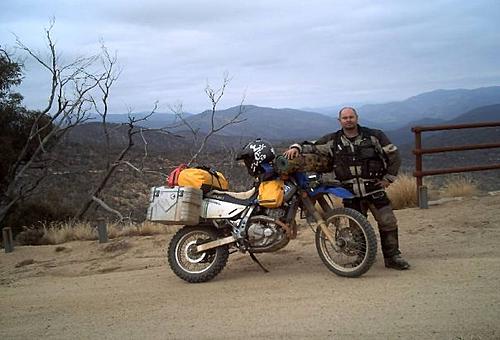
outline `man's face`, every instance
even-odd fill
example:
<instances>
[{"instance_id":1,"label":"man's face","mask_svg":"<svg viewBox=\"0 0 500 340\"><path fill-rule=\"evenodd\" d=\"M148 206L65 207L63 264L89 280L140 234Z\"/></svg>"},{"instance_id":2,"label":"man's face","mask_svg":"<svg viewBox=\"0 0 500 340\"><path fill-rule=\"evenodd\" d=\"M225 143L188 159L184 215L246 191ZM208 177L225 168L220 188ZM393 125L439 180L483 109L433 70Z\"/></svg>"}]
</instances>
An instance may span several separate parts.
<instances>
[{"instance_id":1,"label":"man's face","mask_svg":"<svg viewBox=\"0 0 500 340\"><path fill-rule=\"evenodd\" d=\"M339 120L340 124L343 129L350 130L356 128L358 123L358 118L355 113L352 109L345 109L340 113Z\"/></svg>"}]
</instances>

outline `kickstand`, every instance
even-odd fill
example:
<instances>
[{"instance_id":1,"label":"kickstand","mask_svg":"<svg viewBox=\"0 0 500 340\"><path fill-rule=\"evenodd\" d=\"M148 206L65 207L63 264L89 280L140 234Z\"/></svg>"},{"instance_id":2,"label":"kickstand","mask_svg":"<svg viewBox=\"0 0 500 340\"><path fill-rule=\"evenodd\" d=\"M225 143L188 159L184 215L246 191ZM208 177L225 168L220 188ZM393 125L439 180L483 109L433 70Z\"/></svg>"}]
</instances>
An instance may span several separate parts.
<instances>
[{"instance_id":1,"label":"kickstand","mask_svg":"<svg viewBox=\"0 0 500 340\"><path fill-rule=\"evenodd\" d=\"M262 270L266 273L270 272L258 261L258 260L253 253L249 253L250 256L253 261L257 263Z\"/></svg>"}]
</instances>

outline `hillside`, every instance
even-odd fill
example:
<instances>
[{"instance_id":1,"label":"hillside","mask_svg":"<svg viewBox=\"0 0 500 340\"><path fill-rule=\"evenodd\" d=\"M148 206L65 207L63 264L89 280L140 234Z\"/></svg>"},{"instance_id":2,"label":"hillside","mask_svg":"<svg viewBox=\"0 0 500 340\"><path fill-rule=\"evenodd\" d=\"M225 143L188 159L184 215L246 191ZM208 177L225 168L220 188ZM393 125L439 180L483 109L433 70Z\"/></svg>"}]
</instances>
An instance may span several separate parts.
<instances>
[{"instance_id":1,"label":"hillside","mask_svg":"<svg viewBox=\"0 0 500 340\"><path fill-rule=\"evenodd\" d=\"M105 135L101 123L88 123L79 125L69 131L64 137L64 142L66 145L70 144L91 146L101 148L105 147ZM146 131L144 134L150 148L157 151L170 152L179 149L185 150L188 146L189 142L185 136L180 133L175 135L156 131ZM127 131L127 126L114 123L108 123L108 129L110 144L113 148L122 147L128 142ZM136 134L134 138L135 144L143 144L142 138L140 134Z\"/></svg>"},{"instance_id":2,"label":"hillside","mask_svg":"<svg viewBox=\"0 0 500 340\"><path fill-rule=\"evenodd\" d=\"M411 127L416 126L449 125L454 125L468 123L491 122L495 121L500 123L500 104L480 107L465 113L451 120L444 121L440 120L423 120L418 122L414 122L404 128L391 131L387 131L387 135L392 139L394 143L401 145L409 144L414 145L414 133L411 132ZM493 128L466 129L425 132L422 133L423 146L441 146L500 142L500 128Z\"/></svg>"},{"instance_id":3,"label":"hillside","mask_svg":"<svg viewBox=\"0 0 500 340\"><path fill-rule=\"evenodd\" d=\"M430 132L423 132L422 143L423 147L433 147L456 146L470 144L500 143L500 127L492 128L465 129ZM476 150L441 153L424 155L423 158L424 169L449 168L483 165L500 164L500 148ZM500 121L500 105L491 105L472 110L452 120L439 123L441 124L452 125L466 123L473 123L491 121ZM482 190L498 190L500 187L500 170L489 170L486 171L463 173L460 176L465 176L475 181ZM405 135L407 139L407 143L399 146L403 160L403 170L414 172L415 157L412 152L414 147L413 134L408 128ZM438 184L443 182L445 176L433 176L428 178Z\"/></svg>"},{"instance_id":4,"label":"hillside","mask_svg":"<svg viewBox=\"0 0 500 340\"><path fill-rule=\"evenodd\" d=\"M394 130L385 130L392 142L398 145L413 143L414 139L414 135L411 131L412 126L450 125L494 121L500 121L500 104L479 107L464 113L450 120L436 119L430 119L430 118L414 121L401 128ZM428 141L433 140L431 144L436 145L448 143L449 136L457 136L453 139L465 141L467 143L477 143L472 140L481 140L486 143L489 139L490 143L499 135L497 130L493 129L481 129L479 130L461 130L441 132L425 132L424 135ZM432 136L431 140L426 136Z\"/></svg>"},{"instance_id":5,"label":"hillside","mask_svg":"<svg viewBox=\"0 0 500 340\"><path fill-rule=\"evenodd\" d=\"M424 145L427 146L472 144L487 143L500 143L500 127L490 127L492 128L466 129L454 130L430 133L431 134ZM452 120L446 122L447 125L461 124L466 123L493 122L493 121L500 122L500 104L477 108Z\"/></svg>"},{"instance_id":6,"label":"hillside","mask_svg":"<svg viewBox=\"0 0 500 340\"><path fill-rule=\"evenodd\" d=\"M141 122L141 126L151 128L162 128L174 124L179 121L175 114L169 113L156 112L147 119ZM109 123L125 123L129 121L129 114L111 114L107 114L106 121ZM151 113L141 112L130 114L137 119L141 119L149 115ZM102 118L96 114L91 114L89 118L89 122L101 122ZM189 113L182 113L186 117L193 115Z\"/></svg>"}]
</instances>

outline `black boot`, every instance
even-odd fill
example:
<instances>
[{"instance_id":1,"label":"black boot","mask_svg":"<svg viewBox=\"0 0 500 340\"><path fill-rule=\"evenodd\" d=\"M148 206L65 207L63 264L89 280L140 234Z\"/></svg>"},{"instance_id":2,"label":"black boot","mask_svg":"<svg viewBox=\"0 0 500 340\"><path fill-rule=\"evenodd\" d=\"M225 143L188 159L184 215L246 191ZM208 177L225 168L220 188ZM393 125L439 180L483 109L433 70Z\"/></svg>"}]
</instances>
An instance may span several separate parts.
<instances>
[{"instance_id":1,"label":"black boot","mask_svg":"<svg viewBox=\"0 0 500 340\"><path fill-rule=\"evenodd\" d=\"M384 257L385 267L400 270L405 270L409 268L410 266L408 262L403 258L402 258L400 254L398 254L391 257Z\"/></svg>"},{"instance_id":2,"label":"black boot","mask_svg":"<svg viewBox=\"0 0 500 340\"><path fill-rule=\"evenodd\" d=\"M401 253L399 249L398 233L397 229L389 231L380 231L381 244L384 257L385 267L401 270L408 269L410 266L406 260L401 257Z\"/></svg>"}]
</instances>

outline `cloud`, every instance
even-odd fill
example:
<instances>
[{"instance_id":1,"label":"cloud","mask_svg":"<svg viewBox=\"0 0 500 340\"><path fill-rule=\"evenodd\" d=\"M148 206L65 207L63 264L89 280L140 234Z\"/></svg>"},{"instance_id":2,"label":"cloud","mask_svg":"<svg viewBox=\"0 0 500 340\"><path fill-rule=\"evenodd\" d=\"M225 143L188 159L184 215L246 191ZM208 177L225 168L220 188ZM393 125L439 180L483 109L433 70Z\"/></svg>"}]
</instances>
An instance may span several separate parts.
<instances>
[{"instance_id":1,"label":"cloud","mask_svg":"<svg viewBox=\"0 0 500 340\"><path fill-rule=\"evenodd\" d=\"M112 110L120 112L126 104L145 111L156 98L163 102L183 101L187 110L194 112L205 109L208 103L203 93L206 82L217 83L226 71L234 78L223 101L224 106L237 105L246 90L247 103L280 107L329 106L339 102L397 100L436 88L476 87L500 83L498 55L500 51L500 2L493 0L462 2L443 0L430 2L410 1L277 1L151 1L51 1L7 1L2 2L0 14L0 40L3 45L13 43L11 31L16 32L26 43L39 49L43 49L43 29L52 15L56 17L55 35L60 49L68 60L77 55L93 53L97 50L101 36L110 50L116 50L124 70L113 92ZM28 101L36 103L41 95L35 92L44 80L29 66L35 77L28 77L22 89Z\"/></svg>"}]
</instances>

